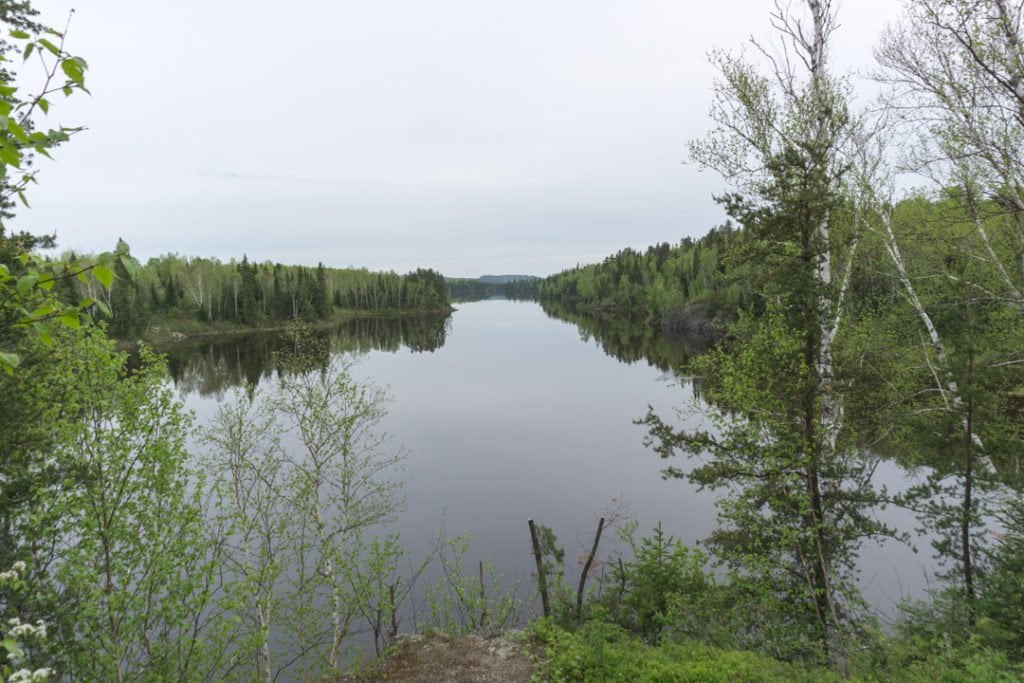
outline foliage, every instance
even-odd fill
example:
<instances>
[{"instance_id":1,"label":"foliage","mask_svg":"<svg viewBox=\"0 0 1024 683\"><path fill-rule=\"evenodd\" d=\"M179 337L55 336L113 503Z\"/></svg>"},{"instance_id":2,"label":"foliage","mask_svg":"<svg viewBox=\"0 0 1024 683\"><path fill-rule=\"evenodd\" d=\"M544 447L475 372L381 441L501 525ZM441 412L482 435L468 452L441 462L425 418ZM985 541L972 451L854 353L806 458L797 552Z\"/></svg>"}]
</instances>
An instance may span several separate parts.
<instances>
[{"instance_id":1,"label":"foliage","mask_svg":"<svg viewBox=\"0 0 1024 683\"><path fill-rule=\"evenodd\" d=\"M997 514L997 521L1003 530L995 547L989 552L989 565L980 582L981 596L977 607L979 615L978 630L982 642L999 651L1006 653L1012 661L1018 662L1024 661L1024 503L1019 498L1008 500Z\"/></svg>"},{"instance_id":2,"label":"foliage","mask_svg":"<svg viewBox=\"0 0 1024 683\"><path fill-rule=\"evenodd\" d=\"M366 618L379 632L389 626L394 609L388 592L402 552L393 538L377 536L402 506L399 484L389 477L402 466L404 451L388 447L388 436L378 430L388 396L381 390L353 379L348 361L329 360L316 339L299 329L279 361L282 372L273 391L237 392L234 403L223 403L211 425L203 430L203 439L210 448L211 478L215 485L213 545L220 550L226 581L218 599L222 610L239 620L234 630L223 632L217 649L230 653L221 672L246 672L266 680L287 669L295 676L321 676L340 668L349 649L357 620Z\"/></svg>"},{"instance_id":3,"label":"foliage","mask_svg":"<svg viewBox=\"0 0 1024 683\"><path fill-rule=\"evenodd\" d=\"M3 650L3 660L0 664L0 679L8 681L45 681L53 674L53 670L48 667L39 668L34 670L21 666L25 657L25 641L37 640L46 640L46 624L40 619L35 624L23 623L19 617L12 617L6 621L0 635L0 644ZM0 589L15 591L24 590L22 578L26 569L26 563L19 561L13 564L11 569L0 573Z\"/></svg>"},{"instance_id":4,"label":"foliage","mask_svg":"<svg viewBox=\"0 0 1024 683\"><path fill-rule=\"evenodd\" d=\"M202 559L201 525L197 500L201 485L187 468L184 437L189 421L164 383L165 367L145 351L139 368L128 370L126 354L116 354L100 330L79 330L61 334L57 358L45 367L52 386L64 387L59 410L69 413L48 423L50 438L25 442L34 458L24 460L22 478L33 483L30 499L6 509L13 550L26 558L31 597L13 604L31 614L47 614L50 630L45 659L62 673L94 680L159 677L190 670L196 645L193 627L203 605L205 568ZM33 450L44 442L46 451Z\"/></svg>"},{"instance_id":5,"label":"foliage","mask_svg":"<svg viewBox=\"0 0 1024 683\"><path fill-rule=\"evenodd\" d=\"M317 321L329 319L337 309L379 314L405 312L449 312L449 298L443 277L433 270L418 269L405 275L371 272L364 269L328 268L321 263L314 268L250 262L247 257L223 263L216 259L188 258L169 253L133 268L130 279L119 273L113 288L111 333L125 337L138 336L164 321L195 320L205 323L224 322L253 326L266 321ZM86 282L63 294L70 298L85 296L99 298ZM126 249L119 243L117 253L127 255Z\"/></svg>"},{"instance_id":6,"label":"foliage","mask_svg":"<svg viewBox=\"0 0 1024 683\"><path fill-rule=\"evenodd\" d=\"M704 682L767 681L833 681L839 679L829 673L808 671L795 664L784 664L750 652L722 650L699 643L668 643L652 646L630 636L619 627L599 621L591 622L575 633L563 630L547 620L539 620L530 625L529 635L545 646L545 656L539 659L535 679L557 683L590 680L631 682L698 681Z\"/></svg>"},{"instance_id":7,"label":"foliage","mask_svg":"<svg viewBox=\"0 0 1024 683\"><path fill-rule=\"evenodd\" d=\"M903 619L899 622L895 633L880 634L875 638L865 638L865 645L853 664L853 669L871 680L893 680L927 683L932 681L955 682L968 680L1000 683L1020 680L1024 672L1024 667L1012 661L1012 655L986 645L983 637L977 634L965 634L963 629L966 624L962 594L957 591L934 595L932 604L921 603L906 605ZM955 615L947 610L960 613Z\"/></svg>"},{"instance_id":8,"label":"foliage","mask_svg":"<svg viewBox=\"0 0 1024 683\"><path fill-rule=\"evenodd\" d=\"M535 679L554 683L587 680L634 682L639 681L701 681L852 681L898 680L913 683L976 681L987 683L1006 683L1019 680L1024 670L1008 662L1006 656L988 649L975 641L958 646L942 639L925 640L903 637L873 641L851 663L849 673L844 676L825 669L778 661L750 651L716 647L700 641L666 642L653 646L629 634L619 627L602 621L593 621L574 633L541 618L530 625L527 635L544 646L544 655L536 661Z\"/></svg>"},{"instance_id":9,"label":"foliage","mask_svg":"<svg viewBox=\"0 0 1024 683\"><path fill-rule=\"evenodd\" d=\"M0 553L18 568L18 590L5 594L3 602L5 620L26 632L45 618L52 628L46 642L22 652L35 670L4 671L14 680L41 680L51 668L40 663L74 666L75 653L62 645L90 628L88 622L78 623L75 602L62 603L89 582L87 574L97 563L93 554L79 571L63 554L96 540L91 526L75 530L72 544L61 543L71 536L68 525L79 511L69 507L85 487L102 486L108 471L93 471L78 453L64 453L76 436L86 443L84 430L98 414L90 411L114 396L99 398L83 380L93 376L82 369L117 372L118 360L93 337L76 334L93 308L106 309L106 304L91 297L59 299L56 294L71 282L91 283L103 291L111 286L119 260L116 254L101 254L92 264L70 259L54 264L31 251L54 246L54 236L36 236L9 230L16 200L27 206L27 187L35 182L34 155L47 156L80 128L43 129L41 119L50 111L54 94L70 95L85 90L86 61L65 51L63 34L40 24L28 2L8 2L0 10L0 19L10 30L0 40L0 318L0 366L3 370L3 469L4 493L0 508L3 525ZM107 599L120 599L132 590L113 569L124 558L111 542L102 563L109 570L105 582ZM14 53L41 66L39 83L28 87L11 58ZM107 522L128 511L110 508ZM110 642L93 643L102 654ZM90 424L99 432L104 428L98 419ZM134 397L141 411L148 404ZM171 463L166 476L176 476ZM59 580L53 574L67 571Z\"/></svg>"},{"instance_id":10,"label":"foliage","mask_svg":"<svg viewBox=\"0 0 1024 683\"><path fill-rule=\"evenodd\" d=\"M653 644L657 644L664 630L676 631L678 626L669 620L669 605L684 600L691 602L713 589L713 581L705 572L706 559L703 554L666 535L659 522L650 536L641 539L639 544L629 537L633 558L622 565L612 580L618 587L618 595L609 589L607 601L615 600L611 607L611 612L619 624Z\"/></svg>"},{"instance_id":11,"label":"foliage","mask_svg":"<svg viewBox=\"0 0 1024 683\"><path fill-rule=\"evenodd\" d=\"M707 541L717 556L731 571L731 580L764 601L773 628L767 631L764 646L782 657L829 661L841 669L848 653L860 606L852 571L859 543L882 530L870 515L872 464L852 438L845 418L841 367L843 335L849 314L848 290L861 227L850 215L856 213L856 198L849 191L851 144L861 129L847 104L849 86L828 68L831 37L837 25L833 2L808 0L799 14L789 4L777 3L771 21L786 54L775 60L764 46L757 45L768 69L719 49L710 55L718 73L710 114L714 124L707 137L690 143L690 157L703 167L718 171L733 188L718 200L741 226L744 237L733 269L756 294L758 318L748 317L732 328L733 343L704 356L694 369L707 379L712 428L675 430L650 411L644 421L650 429L649 443L664 458L680 450L699 462L690 469L668 468L667 476L684 476L697 485L728 491L718 502L721 525Z\"/></svg>"},{"instance_id":12,"label":"foliage","mask_svg":"<svg viewBox=\"0 0 1024 683\"><path fill-rule=\"evenodd\" d=\"M68 127L43 130L39 124L39 118L49 113L52 96L59 92L67 97L85 90L86 61L64 50L64 34L35 22L36 13L27 2L5 3L0 17L10 29L0 41L0 368L9 373L20 363L20 355L13 349L26 331L48 344L52 339L52 325L78 328L90 306L99 303L91 298L58 301L53 288L73 280L91 281L108 288L113 279L114 255L102 254L94 264L83 265L73 260L53 264L30 252L35 248L53 246L54 236L35 236L22 232L12 232L8 227L16 200L27 206L27 187L36 181L32 161L34 154L45 156L81 129ZM42 67L41 80L33 90L19 83L10 58L10 53L18 53L25 62L35 55Z\"/></svg>"},{"instance_id":13,"label":"foliage","mask_svg":"<svg viewBox=\"0 0 1024 683\"><path fill-rule=\"evenodd\" d=\"M278 437L272 430L273 418L268 405L257 396L237 390L233 397L222 402L210 422L198 431L199 440L210 448L206 464L211 484L211 500L204 512L206 531L212 553L220 570L227 577L215 599L226 618L207 636L225 656L226 663L215 663L214 671L251 670L253 680L266 680L275 674L270 644L272 627L278 613L284 609L283 597L278 594L277 587L286 570L279 545L286 534L285 518L280 512L276 489L280 485L281 465L276 456Z\"/></svg>"},{"instance_id":14,"label":"foliage","mask_svg":"<svg viewBox=\"0 0 1024 683\"><path fill-rule=\"evenodd\" d=\"M729 312L746 304L746 288L729 274L725 255L731 244L742 236L729 222L697 240L686 238L674 246L664 243L650 247L643 253L628 248L604 259L602 263L576 267L548 277L540 283L538 297L541 303L548 305L558 304L569 308L619 314L657 322L666 328L684 324L686 306L695 302L706 303Z\"/></svg>"},{"instance_id":15,"label":"foliage","mask_svg":"<svg viewBox=\"0 0 1024 683\"><path fill-rule=\"evenodd\" d=\"M440 565L442 576L432 585L427 587L425 597L427 607L426 624L451 635L465 634L477 630L488 632L500 631L521 623L525 607L518 595L519 583L514 581L510 587L503 587L501 579L491 562L480 562L478 575L465 571L465 560L469 550L471 538L468 533L452 538L444 538L443 534L436 539L436 563Z\"/></svg>"},{"instance_id":16,"label":"foliage","mask_svg":"<svg viewBox=\"0 0 1024 683\"><path fill-rule=\"evenodd\" d=\"M907 165L932 182L973 221L979 249L964 250L987 261L998 281L991 293L1012 302L1018 311L1024 311L1024 167L1024 93L1019 76L1024 68L1024 32L1020 3L1009 0L979 0L972 2L952 2L948 0L911 0L903 21L884 32L876 57L881 68L878 77L892 87L888 95L893 115L911 141L905 153ZM985 223L1002 222L1007 240L989 239Z\"/></svg>"},{"instance_id":17,"label":"foliage","mask_svg":"<svg viewBox=\"0 0 1024 683\"><path fill-rule=\"evenodd\" d=\"M821 556L829 560L829 608L844 620L856 615L859 604L851 572L853 552L865 536L883 531L867 516L866 507L873 497L864 484L873 469L870 459L861 460L857 454L829 462L816 460L808 448L802 428L802 407L793 400L810 374L803 362L803 341L771 308L759 320L742 346L717 348L697 360L694 368L712 378L706 385L713 430L677 432L651 412L644 421L651 430L648 443L664 458L681 451L700 461L689 470L667 467L666 475L686 478L698 485L725 491L718 501L720 525L706 541L716 560L728 566L734 587L760 604L757 613L769 615L757 628L763 649L784 658L814 656L815 642L821 640L817 587L812 579ZM806 483L813 475L831 483L819 496L817 516Z\"/></svg>"},{"instance_id":18,"label":"foliage","mask_svg":"<svg viewBox=\"0 0 1024 683\"><path fill-rule=\"evenodd\" d=\"M532 632L549 649L540 671L553 680L834 680L834 674L764 657L823 662L854 676L908 680L1017 680L1024 648L1024 509L1019 501L1022 276L1024 272L1020 24L1007 1L911 0L910 29L891 36L880 56L917 109L911 117L924 135L908 159L939 182L937 193L893 204L856 174L864 130L846 107L846 85L827 71L828 38L835 25L829 1L808 0L810 26L780 2L772 19L786 47L767 77L741 59L715 51L714 132L691 146L691 156L736 184L721 200L734 221L703 238L620 252L598 264L564 271L539 285L549 311L566 307L672 326L740 309L728 341L695 363L712 415L707 429L678 430L651 413L650 442L662 456L687 453L690 466L665 472L723 492L721 523L706 545L727 571L716 579L706 573L704 556L667 537L659 525L591 591L586 611L576 609L554 533L540 526L543 562L554 594L554 621L538 620ZM394 475L404 457L379 430L387 397L306 337L291 339L272 392L253 389L264 371L236 360L222 366L250 382L205 431L211 489L190 465L184 446L189 420L164 382L163 362L144 349L135 367L86 321L100 311L114 336L135 337L166 318L253 325L269 320L326 320L340 308L371 312L446 311L452 290L480 288L421 269L408 274L164 256L139 267L122 241L110 255L50 262L34 253L54 238L9 232L15 199L25 203L35 154L47 156L79 128L41 129L53 95L85 91L85 61L65 51L62 33L40 26L26 2L0 6L0 19L13 28L0 43L0 411L4 425L0 542L5 625L3 676L44 677L51 664L64 677L88 680L274 679L287 669L308 678L338 671L361 623L369 626L379 651L396 633L425 561L405 574L401 545L386 529L403 502ZM862 538L890 533L869 515L883 499L870 485L877 454L883 450L930 469L927 485L898 499L919 511L941 557L955 564L928 604L908 606L889 644L863 612L852 567ZM428 591L429 622L453 631L510 624L519 606L512 594L464 569L469 537L439 540L435 551L444 577ZM444 341L445 323L386 330L384 343L433 350ZM27 95L10 57L42 57L42 84ZM598 326L611 350L632 333Z\"/></svg>"}]
</instances>

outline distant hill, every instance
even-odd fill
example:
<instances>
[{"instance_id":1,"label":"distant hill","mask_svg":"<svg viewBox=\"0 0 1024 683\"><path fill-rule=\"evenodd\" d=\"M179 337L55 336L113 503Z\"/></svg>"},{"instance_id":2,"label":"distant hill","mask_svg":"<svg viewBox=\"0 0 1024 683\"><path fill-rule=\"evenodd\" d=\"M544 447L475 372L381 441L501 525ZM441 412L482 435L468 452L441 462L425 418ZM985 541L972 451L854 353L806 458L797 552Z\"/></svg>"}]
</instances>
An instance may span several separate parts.
<instances>
[{"instance_id":1,"label":"distant hill","mask_svg":"<svg viewBox=\"0 0 1024 683\"><path fill-rule=\"evenodd\" d=\"M506 284L512 282L524 280L537 280L542 279L537 276L517 274L506 274L502 275L485 275L478 278L480 281L491 284Z\"/></svg>"}]
</instances>

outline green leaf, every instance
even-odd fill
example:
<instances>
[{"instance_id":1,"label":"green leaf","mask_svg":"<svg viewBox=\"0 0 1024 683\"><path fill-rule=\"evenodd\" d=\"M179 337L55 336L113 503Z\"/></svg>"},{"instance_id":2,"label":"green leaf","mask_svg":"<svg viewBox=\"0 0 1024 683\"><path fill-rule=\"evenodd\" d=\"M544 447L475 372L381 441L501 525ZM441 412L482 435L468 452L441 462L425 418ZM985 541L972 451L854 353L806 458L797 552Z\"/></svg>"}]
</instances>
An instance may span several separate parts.
<instances>
[{"instance_id":1,"label":"green leaf","mask_svg":"<svg viewBox=\"0 0 1024 683\"><path fill-rule=\"evenodd\" d=\"M62 93L67 97L72 95L73 93L73 89L69 86L64 86L62 89Z\"/></svg>"},{"instance_id":2,"label":"green leaf","mask_svg":"<svg viewBox=\"0 0 1024 683\"><path fill-rule=\"evenodd\" d=\"M112 317L112 313L109 307L105 302L101 300L97 300L95 303L97 307L104 315L108 317Z\"/></svg>"},{"instance_id":3,"label":"green leaf","mask_svg":"<svg viewBox=\"0 0 1024 683\"><path fill-rule=\"evenodd\" d=\"M119 259L127 274L130 281L135 281L138 270L137 264L134 258L127 254L120 254Z\"/></svg>"},{"instance_id":4,"label":"green leaf","mask_svg":"<svg viewBox=\"0 0 1024 683\"><path fill-rule=\"evenodd\" d=\"M54 276L50 273L46 273L39 276L38 287L45 291L50 291L55 284L55 280Z\"/></svg>"},{"instance_id":5,"label":"green leaf","mask_svg":"<svg viewBox=\"0 0 1024 683\"><path fill-rule=\"evenodd\" d=\"M61 68L67 77L78 86L84 86L84 71L81 65L73 59L66 59L61 62Z\"/></svg>"},{"instance_id":6,"label":"green leaf","mask_svg":"<svg viewBox=\"0 0 1024 683\"><path fill-rule=\"evenodd\" d=\"M39 98L38 103L40 108L44 114L48 113L50 104L46 98Z\"/></svg>"},{"instance_id":7,"label":"green leaf","mask_svg":"<svg viewBox=\"0 0 1024 683\"><path fill-rule=\"evenodd\" d=\"M40 277L36 274L30 273L31 274L24 275L19 278L17 284L17 290L20 294L24 294L34 287L35 287Z\"/></svg>"},{"instance_id":8,"label":"green leaf","mask_svg":"<svg viewBox=\"0 0 1024 683\"><path fill-rule=\"evenodd\" d=\"M65 310L59 318L60 323L71 329L80 329L80 320L78 310L72 307Z\"/></svg>"},{"instance_id":9,"label":"green leaf","mask_svg":"<svg viewBox=\"0 0 1024 683\"><path fill-rule=\"evenodd\" d=\"M26 40L30 38L30 34L20 30L16 29L11 29L9 32L10 37L21 40Z\"/></svg>"},{"instance_id":10,"label":"green leaf","mask_svg":"<svg viewBox=\"0 0 1024 683\"><path fill-rule=\"evenodd\" d=\"M28 60L33 53L35 48L35 43L27 43L23 51L23 60Z\"/></svg>"},{"instance_id":11,"label":"green leaf","mask_svg":"<svg viewBox=\"0 0 1024 683\"><path fill-rule=\"evenodd\" d=\"M0 144L0 163L1 163L11 166L19 167L21 162L21 153L15 148L4 144Z\"/></svg>"},{"instance_id":12,"label":"green leaf","mask_svg":"<svg viewBox=\"0 0 1024 683\"><path fill-rule=\"evenodd\" d=\"M28 136L24 129L13 119L7 119L6 123L6 127L19 142L26 143L28 142Z\"/></svg>"},{"instance_id":13,"label":"green leaf","mask_svg":"<svg viewBox=\"0 0 1024 683\"><path fill-rule=\"evenodd\" d=\"M104 288L109 289L113 283L114 277L114 272L107 266L98 264L93 269L93 275L95 278Z\"/></svg>"},{"instance_id":14,"label":"green leaf","mask_svg":"<svg viewBox=\"0 0 1024 683\"><path fill-rule=\"evenodd\" d=\"M0 365L5 366L8 371L18 366L20 362L20 358L17 354L4 352L0 352Z\"/></svg>"},{"instance_id":15,"label":"green leaf","mask_svg":"<svg viewBox=\"0 0 1024 683\"><path fill-rule=\"evenodd\" d=\"M8 659L19 659L23 657L24 653L15 640L10 638L6 638L0 643L7 652L8 654Z\"/></svg>"},{"instance_id":16,"label":"green leaf","mask_svg":"<svg viewBox=\"0 0 1024 683\"><path fill-rule=\"evenodd\" d=\"M37 335L41 342L48 346L53 346L53 341L52 336L50 332L49 327L43 324L36 324L34 327Z\"/></svg>"},{"instance_id":17,"label":"green leaf","mask_svg":"<svg viewBox=\"0 0 1024 683\"><path fill-rule=\"evenodd\" d=\"M50 41L44 38L40 38L38 42L40 45L55 56L60 57L60 49Z\"/></svg>"},{"instance_id":18,"label":"green leaf","mask_svg":"<svg viewBox=\"0 0 1024 683\"><path fill-rule=\"evenodd\" d=\"M49 316L58 310L52 301L50 301L40 306L30 313L28 317L32 320L38 320Z\"/></svg>"}]
</instances>

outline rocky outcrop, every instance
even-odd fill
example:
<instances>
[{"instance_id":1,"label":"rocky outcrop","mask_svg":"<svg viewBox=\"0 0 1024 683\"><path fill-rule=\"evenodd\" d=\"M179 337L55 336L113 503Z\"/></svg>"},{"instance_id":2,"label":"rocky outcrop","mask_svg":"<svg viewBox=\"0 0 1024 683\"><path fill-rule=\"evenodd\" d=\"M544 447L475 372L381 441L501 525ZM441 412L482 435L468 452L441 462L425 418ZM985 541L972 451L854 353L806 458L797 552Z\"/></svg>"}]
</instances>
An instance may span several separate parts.
<instances>
[{"instance_id":1,"label":"rocky outcrop","mask_svg":"<svg viewBox=\"0 0 1024 683\"><path fill-rule=\"evenodd\" d=\"M709 345L723 338L727 331L729 324L735 320L735 311L726 309L705 301L691 301L677 308L667 312L661 317L661 326L662 330L677 336L706 339Z\"/></svg>"},{"instance_id":2,"label":"rocky outcrop","mask_svg":"<svg viewBox=\"0 0 1024 683\"><path fill-rule=\"evenodd\" d=\"M476 633L453 638L437 631L424 634L400 635L384 657L361 672L335 679L335 683L375 682L380 683L459 683L482 682L505 683L530 683L534 665L528 652L530 646L521 632L514 632L491 636Z\"/></svg>"}]
</instances>

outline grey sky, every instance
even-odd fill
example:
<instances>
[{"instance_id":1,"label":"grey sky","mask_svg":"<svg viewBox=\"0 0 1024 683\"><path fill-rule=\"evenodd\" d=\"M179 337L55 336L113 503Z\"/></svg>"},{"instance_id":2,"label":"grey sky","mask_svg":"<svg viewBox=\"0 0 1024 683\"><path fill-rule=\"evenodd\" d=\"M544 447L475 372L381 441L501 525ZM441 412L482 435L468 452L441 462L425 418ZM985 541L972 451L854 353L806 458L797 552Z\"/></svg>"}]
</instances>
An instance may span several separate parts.
<instances>
[{"instance_id":1,"label":"grey sky","mask_svg":"<svg viewBox=\"0 0 1024 683\"><path fill-rule=\"evenodd\" d=\"M87 80L93 95L58 102L50 114L56 121L90 128L56 153L56 164L46 164L15 227L37 232L57 230L60 245L90 252L109 249L122 236L141 259L164 253L298 263L406 271L422 265L456 277L520 271L542 275L598 259L619 249L701 235L724 218L710 196L724 187L718 177L685 164L685 142L706 133L713 73L704 56L714 46L741 49L749 35L767 39L771 0L362 0L263 2L259 0L36 0L46 22L62 27L69 7L76 6L66 47L90 62ZM868 67L878 30L900 13L897 0L846 0L841 9L834 59L843 68Z\"/></svg>"}]
</instances>

